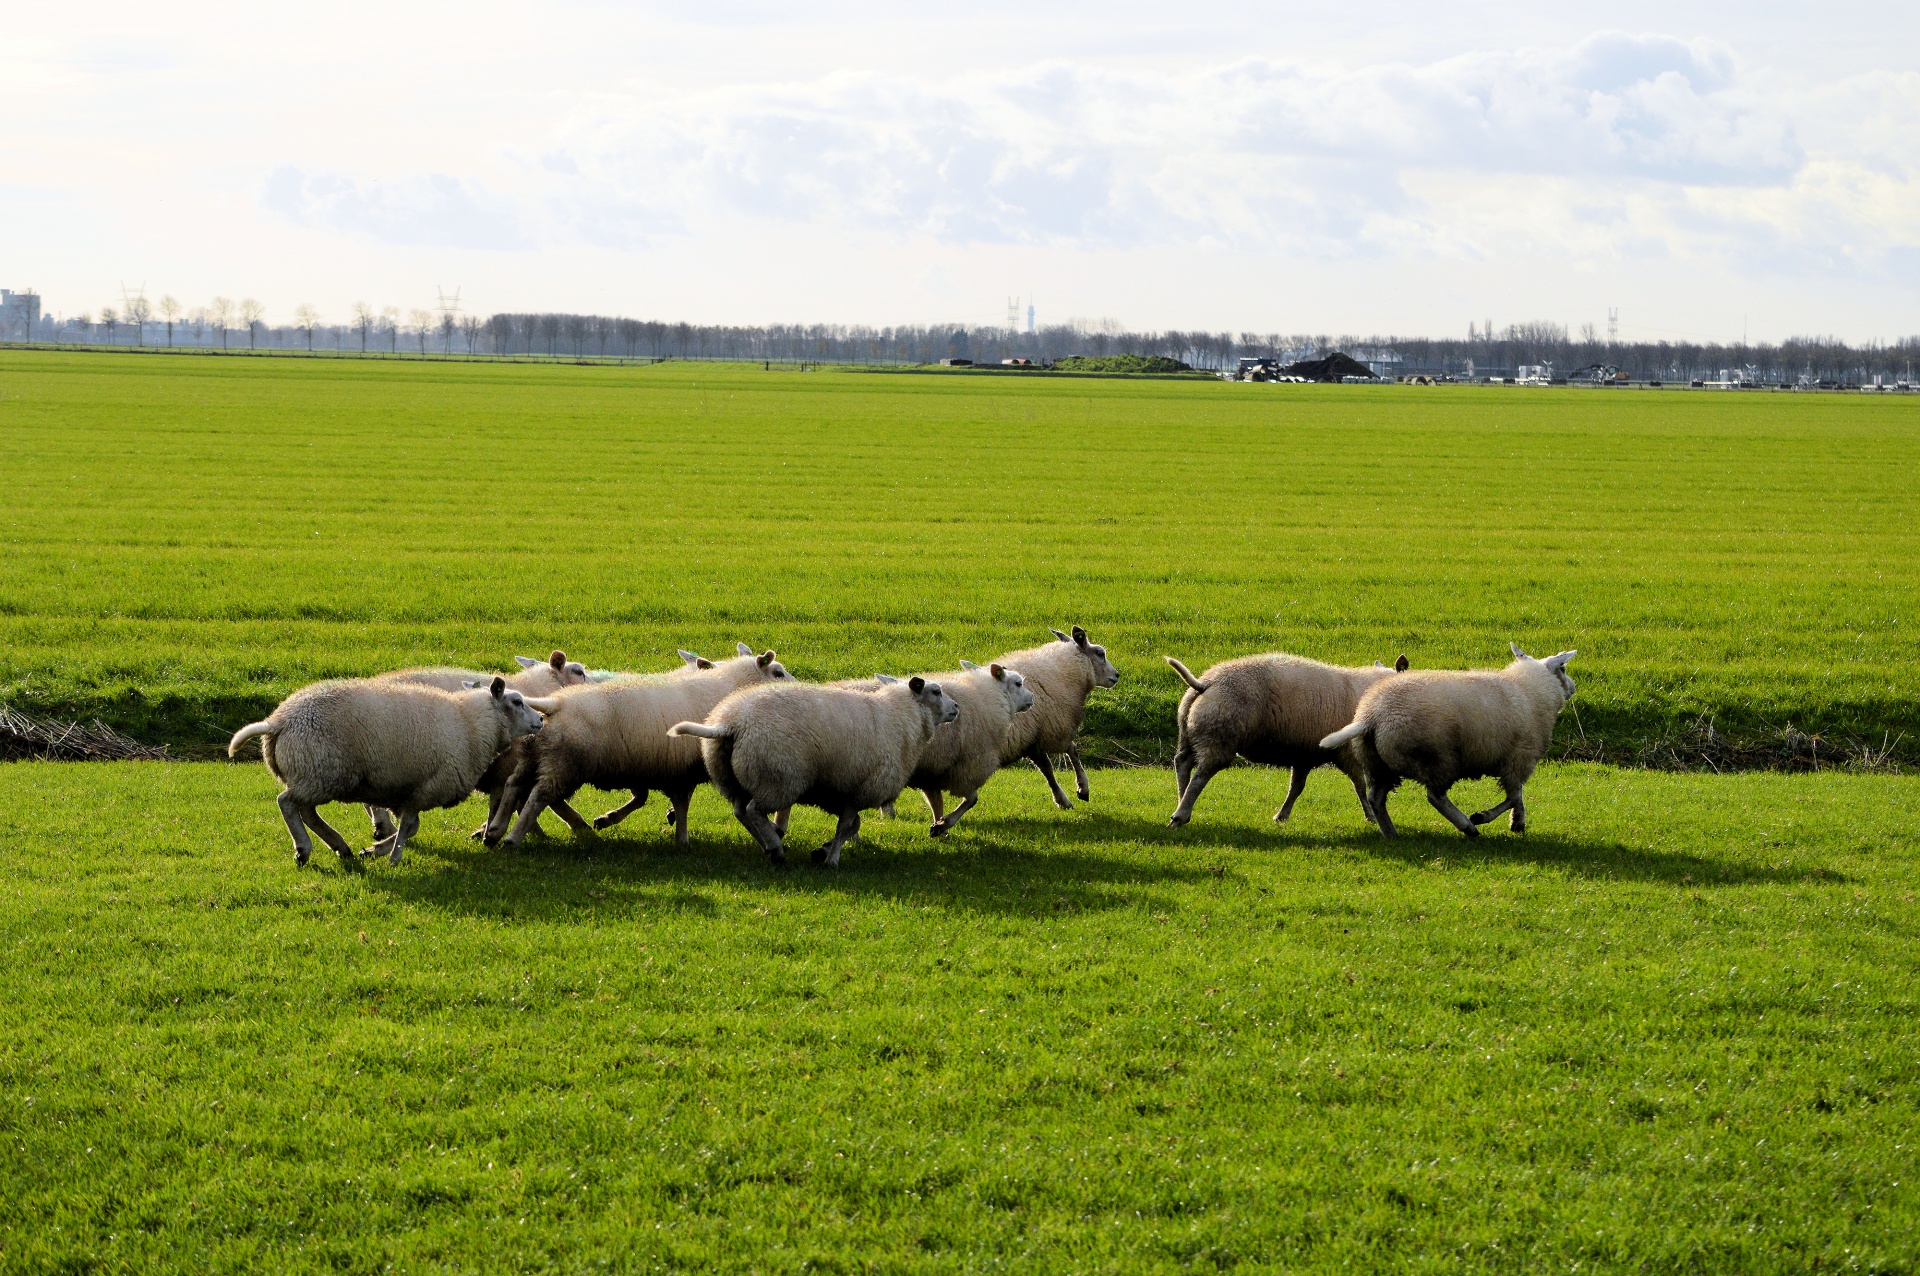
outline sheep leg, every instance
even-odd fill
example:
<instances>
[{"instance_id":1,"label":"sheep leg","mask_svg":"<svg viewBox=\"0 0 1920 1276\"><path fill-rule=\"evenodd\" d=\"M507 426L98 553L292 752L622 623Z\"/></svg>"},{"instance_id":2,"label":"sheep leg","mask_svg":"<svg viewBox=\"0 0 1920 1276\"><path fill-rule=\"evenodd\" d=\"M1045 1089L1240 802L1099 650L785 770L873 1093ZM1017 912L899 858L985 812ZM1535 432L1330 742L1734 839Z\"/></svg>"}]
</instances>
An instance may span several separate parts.
<instances>
[{"instance_id":1,"label":"sheep leg","mask_svg":"<svg viewBox=\"0 0 1920 1276\"><path fill-rule=\"evenodd\" d=\"M1298 765L1292 768L1289 791L1283 805L1276 813L1273 818L1275 822L1284 822L1289 818L1296 803L1304 790L1311 767L1303 765Z\"/></svg>"},{"instance_id":2,"label":"sheep leg","mask_svg":"<svg viewBox=\"0 0 1920 1276\"><path fill-rule=\"evenodd\" d=\"M667 794L672 813L676 844L683 847L689 845L690 840L688 823L692 793L692 789L685 789Z\"/></svg>"},{"instance_id":3,"label":"sheep leg","mask_svg":"<svg viewBox=\"0 0 1920 1276\"><path fill-rule=\"evenodd\" d=\"M1349 754L1342 752L1335 755L1335 763L1350 779L1366 820L1371 823L1377 823L1368 794L1364 768Z\"/></svg>"},{"instance_id":4,"label":"sheep leg","mask_svg":"<svg viewBox=\"0 0 1920 1276\"><path fill-rule=\"evenodd\" d=\"M1174 758L1174 766L1176 774L1176 799L1183 795L1194 770L1194 755L1183 742Z\"/></svg>"},{"instance_id":5,"label":"sheep leg","mask_svg":"<svg viewBox=\"0 0 1920 1276\"><path fill-rule=\"evenodd\" d=\"M1051 758L1044 750L1034 747L1025 755L1040 771L1048 783L1056 807L1063 810L1071 810L1072 805L1056 778Z\"/></svg>"},{"instance_id":6,"label":"sheep leg","mask_svg":"<svg viewBox=\"0 0 1920 1276\"><path fill-rule=\"evenodd\" d=\"M889 801L878 808L880 815L889 820L896 818L896 815L893 802Z\"/></svg>"},{"instance_id":7,"label":"sheep leg","mask_svg":"<svg viewBox=\"0 0 1920 1276\"><path fill-rule=\"evenodd\" d=\"M1398 836L1397 829L1388 811L1387 801L1390 789L1387 784L1376 778L1369 788L1368 804L1371 808L1374 820L1383 836L1393 838Z\"/></svg>"},{"instance_id":8,"label":"sheep leg","mask_svg":"<svg viewBox=\"0 0 1920 1276\"><path fill-rule=\"evenodd\" d=\"M965 796L960 805L942 819L936 821L932 828L932 836L943 837L953 829L964 815L977 804L978 798L978 790Z\"/></svg>"},{"instance_id":9,"label":"sheep leg","mask_svg":"<svg viewBox=\"0 0 1920 1276\"><path fill-rule=\"evenodd\" d=\"M289 792L284 791L277 797L277 804L289 829L294 845L297 866L304 866L310 859L312 847L311 838L305 826L302 809Z\"/></svg>"},{"instance_id":10,"label":"sheep leg","mask_svg":"<svg viewBox=\"0 0 1920 1276\"><path fill-rule=\"evenodd\" d=\"M785 807L774 813L772 820L772 824L783 840L789 824L791 813L791 807Z\"/></svg>"},{"instance_id":11,"label":"sheep leg","mask_svg":"<svg viewBox=\"0 0 1920 1276\"><path fill-rule=\"evenodd\" d=\"M1169 820L1169 827L1181 827L1189 822L1195 803L1211 779L1227 766L1229 762L1215 762L1210 760L1197 764L1180 796L1179 804Z\"/></svg>"},{"instance_id":12,"label":"sheep leg","mask_svg":"<svg viewBox=\"0 0 1920 1276\"><path fill-rule=\"evenodd\" d=\"M537 823L539 816L548 804L544 783L536 783L533 788L505 840L507 846L517 848L523 843L528 833ZM493 846L495 839L490 839L488 844Z\"/></svg>"},{"instance_id":13,"label":"sheep leg","mask_svg":"<svg viewBox=\"0 0 1920 1276\"><path fill-rule=\"evenodd\" d=\"M373 836L376 841L384 840L393 834L395 827L391 813L387 809L368 804L364 807L372 823Z\"/></svg>"},{"instance_id":14,"label":"sheep leg","mask_svg":"<svg viewBox=\"0 0 1920 1276\"><path fill-rule=\"evenodd\" d=\"M1505 800L1493 807L1477 812L1470 816L1471 821L1475 826L1489 823L1501 815L1515 809L1519 804L1514 796L1509 795Z\"/></svg>"},{"instance_id":15,"label":"sheep leg","mask_svg":"<svg viewBox=\"0 0 1920 1276\"><path fill-rule=\"evenodd\" d=\"M1472 821L1453 804L1444 789L1429 785L1426 790L1429 803L1464 835L1470 838L1476 838L1480 835L1478 829Z\"/></svg>"},{"instance_id":16,"label":"sheep leg","mask_svg":"<svg viewBox=\"0 0 1920 1276\"><path fill-rule=\"evenodd\" d=\"M856 810L843 813L839 816L834 837L813 852L812 859L815 864L827 867L838 867L840 860L841 849L847 841L858 836L861 819L860 812Z\"/></svg>"},{"instance_id":17,"label":"sheep leg","mask_svg":"<svg viewBox=\"0 0 1920 1276\"><path fill-rule=\"evenodd\" d=\"M734 803L734 812L738 820L756 840L768 854L771 862L775 867L786 863L782 836L775 824L755 808L751 801Z\"/></svg>"},{"instance_id":18,"label":"sheep leg","mask_svg":"<svg viewBox=\"0 0 1920 1276\"><path fill-rule=\"evenodd\" d=\"M418 811L404 811L401 816L388 857L390 865L395 866L401 865L403 852L407 843L418 830L420 819Z\"/></svg>"},{"instance_id":19,"label":"sheep leg","mask_svg":"<svg viewBox=\"0 0 1920 1276\"><path fill-rule=\"evenodd\" d=\"M548 806L557 813L576 833L591 834L594 830L594 826L586 821L570 804L566 799L555 797L549 801Z\"/></svg>"},{"instance_id":20,"label":"sheep leg","mask_svg":"<svg viewBox=\"0 0 1920 1276\"><path fill-rule=\"evenodd\" d=\"M496 821L504 796L504 789L488 793L488 812L485 822L470 833L470 839L477 841L483 841L487 835L487 831Z\"/></svg>"},{"instance_id":21,"label":"sheep leg","mask_svg":"<svg viewBox=\"0 0 1920 1276\"><path fill-rule=\"evenodd\" d=\"M322 819L315 806L301 806L298 811L305 825L319 835L325 843L335 851L345 865L358 867L358 859L353 849L346 839Z\"/></svg>"},{"instance_id":22,"label":"sheep leg","mask_svg":"<svg viewBox=\"0 0 1920 1276\"><path fill-rule=\"evenodd\" d=\"M1071 764L1076 780L1076 793L1082 802L1090 800L1090 789L1089 780L1076 742L1069 745L1067 752L1067 757Z\"/></svg>"},{"instance_id":23,"label":"sheep leg","mask_svg":"<svg viewBox=\"0 0 1920 1276\"><path fill-rule=\"evenodd\" d=\"M938 836L938 827L944 819L944 796L942 790L935 788L921 789L922 796L927 803L934 820L935 835Z\"/></svg>"},{"instance_id":24,"label":"sheep leg","mask_svg":"<svg viewBox=\"0 0 1920 1276\"><path fill-rule=\"evenodd\" d=\"M1489 823L1503 813L1511 812L1509 826L1511 831L1522 834L1525 830L1526 820L1522 786L1516 784L1507 789L1506 799L1496 806L1474 814L1471 818L1473 824L1478 825Z\"/></svg>"},{"instance_id":25,"label":"sheep leg","mask_svg":"<svg viewBox=\"0 0 1920 1276\"><path fill-rule=\"evenodd\" d=\"M593 819L592 824L593 829L604 829L618 824L645 805L650 795L649 789L634 789L630 801Z\"/></svg>"}]
</instances>

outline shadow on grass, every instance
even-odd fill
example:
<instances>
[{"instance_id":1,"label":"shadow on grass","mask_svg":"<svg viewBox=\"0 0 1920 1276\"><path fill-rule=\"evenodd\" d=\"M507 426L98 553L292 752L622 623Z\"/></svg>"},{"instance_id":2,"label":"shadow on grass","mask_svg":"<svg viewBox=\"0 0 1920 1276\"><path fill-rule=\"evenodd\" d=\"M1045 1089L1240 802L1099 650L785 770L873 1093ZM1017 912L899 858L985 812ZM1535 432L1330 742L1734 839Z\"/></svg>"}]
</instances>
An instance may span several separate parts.
<instances>
[{"instance_id":1,"label":"shadow on grass","mask_svg":"<svg viewBox=\"0 0 1920 1276\"><path fill-rule=\"evenodd\" d=\"M797 834L789 844L789 864L775 869L748 839L697 835L682 849L664 832L531 839L517 850L489 850L445 836L422 837L409 848L409 866L395 873L375 864L368 885L398 900L430 908L527 921L586 920L601 912L622 916L632 909L714 911L718 907L701 889L723 883L795 894L863 897L914 907L1037 918L1150 906L1163 913L1174 906L1155 892L1157 885L1198 883L1216 876L1208 865L1166 866L1097 852L1017 844L1035 833L983 821L972 836L945 841L917 840L906 847L862 841L846 849L839 869L820 869L808 862L812 841ZM1086 843L1110 843L1122 837L1112 829Z\"/></svg>"},{"instance_id":2,"label":"shadow on grass","mask_svg":"<svg viewBox=\"0 0 1920 1276\"><path fill-rule=\"evenodd\" d=\"M1452 832L1402 830L1400 838L1388 840L1354 816L1354 830L1332 834L1299 832L1294 824L1263 827L1204 824L1200 817L1180 830L1140 820L1083 812L1078 818L1050 820L1043 817L1015 816L993 821L993 827L1032 843L1060 845L1130 843L1153 847L1190 849L1198 855L1218 849L1265 851L1339 849L1410 864L1431 865L1435 860L1453 866L1533 863L1588 877L1666 883L1682 887L1741 884L1845 883L1850 878L1820 867L1782 867L1724 861L1688 853L1635 847L1620 842L1535 831L1520 836L1489 829L1472 841Z\"/></svg>"}]
</instances>

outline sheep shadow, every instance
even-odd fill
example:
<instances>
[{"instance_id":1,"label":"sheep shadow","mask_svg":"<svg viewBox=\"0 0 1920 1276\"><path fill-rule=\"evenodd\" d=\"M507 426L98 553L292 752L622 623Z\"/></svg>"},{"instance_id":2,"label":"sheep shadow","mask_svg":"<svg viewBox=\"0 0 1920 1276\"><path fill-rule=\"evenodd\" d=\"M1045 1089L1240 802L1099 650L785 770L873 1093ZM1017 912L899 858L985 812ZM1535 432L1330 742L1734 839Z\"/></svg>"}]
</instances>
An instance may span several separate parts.
<instances>
[{"instance_id":1,"label":"sheep shadow","mask_svg":"<svg viewBox=\"0 0 1920 1276\"><path fill-rule=\"evenodd\" d=\"M533 838L517 849L486 849L444 834L424 836L409 848L408 864L397 872L376 864L366 877L369 887L403 903L500 920L551 922L644 910L713 913L719 906L703 891L717 885L770 889L788 894L850 896L911 907L1034 919L1148 906L1165 913L1175 906L1157 887L1198 883L1216 876L1211 867L1156 864L1086 849L1025 845L983 823L972 838L939 841L922 836L902 846L896 837L863 841L848 847L837 870L808 863L811 841L797 835L790 844L788 865L775 868L747 838L695 833L687 847L677 846L665 832Z\"/></svg>"}]
</instances>

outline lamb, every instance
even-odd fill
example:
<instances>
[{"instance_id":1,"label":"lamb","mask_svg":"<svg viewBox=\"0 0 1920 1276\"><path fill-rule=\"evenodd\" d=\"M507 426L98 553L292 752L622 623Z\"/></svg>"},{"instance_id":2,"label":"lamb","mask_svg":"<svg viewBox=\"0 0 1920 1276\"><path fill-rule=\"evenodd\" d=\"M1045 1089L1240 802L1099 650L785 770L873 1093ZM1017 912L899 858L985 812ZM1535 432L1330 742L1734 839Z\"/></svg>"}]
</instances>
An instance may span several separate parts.
<instances>
[{"instance_id":1,"label":"lamb","mask_svg":"<svg viewBox=\"0 0 1920 1276\"><path fill-rule=\"evenodd\" d=\"M543 696L566 686L581 685L589 680L590 674L580 662L570 661L564 651L555 649L546 662L523 656L514 657L521 670L504 676L508 688L529 696ZM484 685L495 675L449 667L437 666L405 669L378 675L378 680L435 687L456 693L475 683ZM489 795L489 821L498 809L502 793L519 760L523 746L517 743L494 761L476 783L476 790ZM384 840L394 832L393 816L385 810L368 807L376 840ZM474 833L477 839L484 831L484 825Z\"/></svg>"},{"instance_id":2,"label":"lamb","mask_svg":"<svg viewBox=\"0 0 1920 1276\"><path fill-rule=\"evenodd\" d=\"M1178 804L1169 821L1171 827L1184 827L1208 782L1240 756L1259 764L1292 768L1291 784L1283 805L1272 818L1279 823L1288 819L1313 768L1332 762L1351 779L1364 816L1372 820L1366 789L1366 774L1355 746L1326 751L1319 740L1352 720L1359 698L1374 685L1409 666L1403 653L1391 670L1377 662L1369 668L1336 667L1282 652L1240 657L1213 665L1197 679L1180 660L1166 656L1167 663L1189 687L1178 708L1179 741L1175 757Z\"/></svg>"},{"instance_id":3,"label":"lamb","mask_svg":"<svg viewBox=\"0 0 1920 1276\"><path fill-rule=\"evenodd\" d=\"M507 786L500 808L486 830L486 845L520 845L544 809L551 807L578 833L614 825L644 804L653 788L666 794L672 807L678 844L688 844L688 810L693 790L707 778L698 743L668 739L667 728L677 721L705 716L732 692L759 682L792 680L771 649L756 657L741 643L741 655L704 670L691 666L665 674L633 677L565 689L529 702L551 719L539 742L527 751ZM588 824L567 801L583 785L632 790L632 800Z\"/></svg>"},{"instance_id":4,"label":"lamb","mask_svg":"<svg viewBox=\"0 0 1920 1276\"><path fill-rule=\"evenodd\" d=\"M1360 698L1352 723L1320 741L1323 749L1357 746L1369 779L1369 801L1383 836L1398 835L1387 809L1387 797L1404 777L1424 785L1430 803L1466 837L1478 837L1478 827L1509 811L1512 832L1525 832L1523 787L1548 749L1555 721L1576 687L1564 668L1577 652L1568 650L1538 661L1510 643L1515 660L1501 671L1418 672L1382 681ZM1496 776L1506 796L1503 802L1468 818L1449 800L1448 791L1458 780Z\"/></svg>"},{"instance_id":5,"label":"lamb","mask_svg":"<svg viewBox=\"0 0 1920 1276\"><path fill-rule=\"evenodd\" d=\"M1031 710L1013 719L1002 747L1002 763L1011 763L1023 757L1033 762L1047 781L1057 808L1065 810L1072 806L1055 777L1050 755L1063 752L1072 764L1080 800L1090 800L1090 788L1075 736L1085 717L1086 698L1094 688L1112 688L1120 679L1103 646L1089 644L1085 630L1076 624L1069 635L1052 629L1057 642L1000 656L997 664L1020 671L1036 702Z\"/></svg>"},{"instance_id":6,"label":"lamb","mask_svg":"<svg viewBox=\"0 0 1920 1276\"><path fill-rule=\"evenodd\" d=\"M313 848L307 830L315 831L347 864L357 864L352 847L318 815L317 806L336 801L362 802L399 813L397 830L368 849L369 855L385 850L395 866L418 827L420 810L459 805L473 790L482 773L516 740L540 732L543 720L522 695L496 675L488 686L451 692L432 687L380 679L323 682L294 693L265 720L242 727L229 742L231 758L247 740L260 735L266 766L285 786L277 801L294 841L296 864L306 864Z\"/></svg>"},{"instance_id":7,"label":"lamb","mask_svg":"<svg viewBox=\"0 0 1920 1276\"><path fill-rule=\"evenodd\" d=\"M785 862L784 840L767 815L803 802L839 817L834 837L813 852L814 863L837 867L843 845L859 833L861 811L892 801L903 790L938 727L959 717L961 708L938 684L919 676L869 692L814 685L758 686L735 693L713 710L706 722L681 721L668 730L671 737L699 738L707 774L776 866Z\"/></svg>"}]
</instances>

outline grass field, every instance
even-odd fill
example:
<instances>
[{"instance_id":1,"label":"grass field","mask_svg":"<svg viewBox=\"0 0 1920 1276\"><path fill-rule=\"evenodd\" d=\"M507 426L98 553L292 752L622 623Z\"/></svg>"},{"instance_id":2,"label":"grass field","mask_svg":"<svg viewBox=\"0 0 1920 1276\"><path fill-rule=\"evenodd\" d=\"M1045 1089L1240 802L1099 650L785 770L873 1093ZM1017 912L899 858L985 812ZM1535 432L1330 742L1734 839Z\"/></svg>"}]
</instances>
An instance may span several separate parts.
<instances>
[{"instance_id":1,"label":"grass field","mask_svg":"<svg viewBox=\"0 0 1920 1276\"><path fill-rule=\"evenodd\" d=\"M0 768L0 946L11 974L0 1039L0 1270L372 1270L1149 1271L1259 1269L1728 1272L1911 1271L1920 1263L1920 1061L1915 1048L1919 787L1908 777L1672 774L1551 766L1532 788L1534 833L1463 842L1410 794L1396 803L1413 835L1393 845L1362 831L1344 780L1317 776L1291 826L1270 823L1276 777L1242 768L1220 777L1189 830L1163 829L1172 786L1160 769L1098 772L1093 807L1056 814L1031 769L1002 776L949 845L931 844L919 819L876 824L840 872L770 870L709 792L698 797L691 849L638 817L601 842L486 853L463 839L479 808L433 814L401 869L295 871L262 766L13 765ZM818 812L800 814L804 838L828 831Z\"/></svg>"},{"instance_id":2,"label":"grass field","mask_svg":"<svg viewBox=\"0 0 1920 1276\"><path fill-rule=\"evenodd\" d=\"M1081 621L1112 649L1126 680L1096 699L1089 730L1139 757L1166 757L1179 685L1158 658L1175 653L1191 664L1272 647L1352 663L1408 653L1422 667L1499 663L1510 639L1547 649L1578 647L1581 692L1562 738L1583 755L1631 759L1696 738L1697 719L1763 747L1789 729L1920 759L1920 651L1912 612L1920 566L1920 404L1875 397L1284 386L900 375L683 364L633 368L0 352L0 437L11 463L0 577L0 701L54 716L103 719L147 740L210 744L312 678L445 660L492 665L558 645L600 667L665 668L675 646L774 645L802 677L948 667L1045 638L1044 625Z\"/></svg>"},{"instance_id":3,"label":"grass field","mask_svg":"<svg viewBox=\"0 0 1920 1276\"><path fill-rule=\"evenodd\" d=\"M1425 668L1504 662L1507 642L1581 652L1559 743L1566 756L1772 763L1852 752L1851 770L1713 775L1552 763L1527 790L1532 832L1464 842L1403 789L1394 844L1365 828L1344 778L1316 776L1291 825L1270 822L1284 779L1246 767L1223 773L1179 832L1167 769L1099 769L1092 804L1056 813L1030 767L1002 773L951 840L932 842L914 797L831 871L771 869L710 791L695 798L693 846L675 849L654 807L605 836L488 853L465 839L480 805L429 814L402 867L298 869L260 764L0 765L0 950L11 978L0 1014L0 1272L148 1270L1387 1271L1909 1272L1920 1268L1919 778L1862 772L1864 751L1920 761L1920 662L1913 629L1920 542L1920 412L1903 399L968 377L682 365L636 368L0 352L0 437L11 463L0 568L0 703L201 750L311 679L432 661L494 666L559 645L599 668L667 668L674 648L771 644L802 678L939 668L1031 643L1075 620L1107 644L1124 680L1093 698L1088 728L1117 759L1166 757L1179 684L1165 667L1274 647L1354 663L1406 653ZM824 817L801 811L795 847L824 838Z\"/></svg>"}]
</instances>

